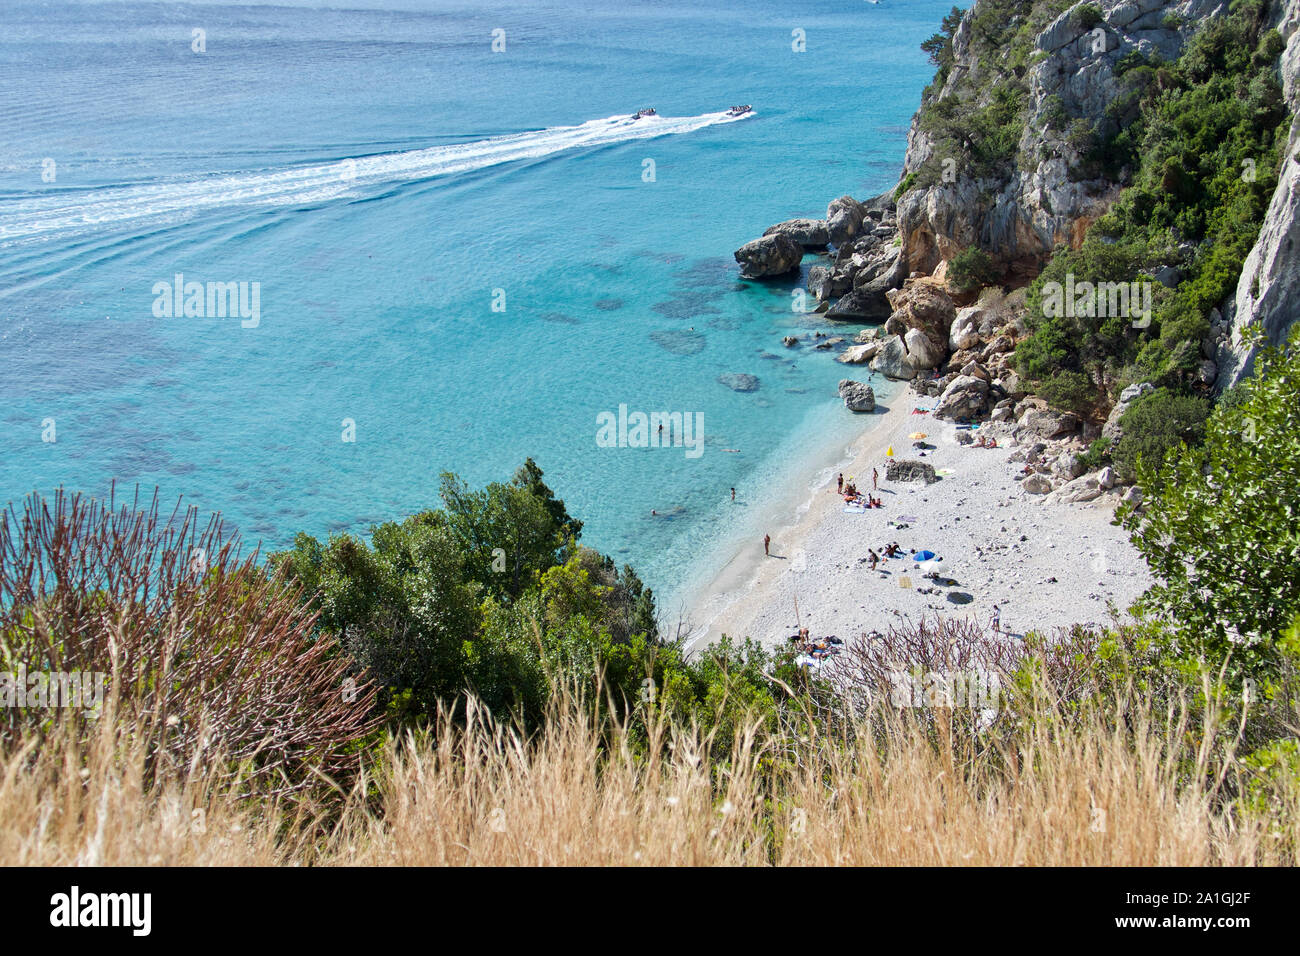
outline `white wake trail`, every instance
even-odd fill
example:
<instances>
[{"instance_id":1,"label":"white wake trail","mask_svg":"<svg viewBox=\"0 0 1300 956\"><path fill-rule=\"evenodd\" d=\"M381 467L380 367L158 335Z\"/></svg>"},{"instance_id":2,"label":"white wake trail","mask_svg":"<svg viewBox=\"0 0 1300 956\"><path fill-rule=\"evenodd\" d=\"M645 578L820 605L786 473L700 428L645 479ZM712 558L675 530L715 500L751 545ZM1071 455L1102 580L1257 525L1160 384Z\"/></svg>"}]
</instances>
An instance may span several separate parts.
<instances>
[{"instance_id":1,"label":"white wake trail","mask_svg":"<svg viewBox=\"0 0 1300 956\"><path fill-rule=\"evenodd\" d=\"M356 193L368 186L403 183L456 174L571 150L690 132L747 118L719 112L690 117L608 117L574 126L498 136L462 144L442 146L249 173L215 175L199 179L150 184L115 186L29 197L0 203L0 242L72 230L83 231L105 225L245 204L295 205L321 202Z\"/></svg>"}]
</instances>

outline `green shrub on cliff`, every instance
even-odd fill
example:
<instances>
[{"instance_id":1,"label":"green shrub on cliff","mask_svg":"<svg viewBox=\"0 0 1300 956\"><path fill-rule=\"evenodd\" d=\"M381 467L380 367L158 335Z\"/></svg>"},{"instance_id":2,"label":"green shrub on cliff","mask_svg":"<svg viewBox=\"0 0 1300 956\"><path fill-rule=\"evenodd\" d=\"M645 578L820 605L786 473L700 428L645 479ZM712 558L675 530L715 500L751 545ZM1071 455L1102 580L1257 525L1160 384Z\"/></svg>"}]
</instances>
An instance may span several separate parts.
<instances>
[{"instance_id":1,"label":"green shrub on cliff","mask_svg":"<svg viewBox=\"0 0 1300 956\"><path fill-rule=\"evenodd\" d=\"M1255 376L1243 382L1234 403L1218 406L1207 422L1204 446L1181 448L1165 466L1145 456L1137 466L1138 482L1147 499L1143 510L1123 509L1119 515L1158 582L1142 598L1138 607L1171 631L1186 655L1205 659L1216 668L1230 655L1233 676L1270 675L1279 662L1281 638L1300 613L1300 402L1300 333L1294 333L1285 350L1268 350L1257 361Z\"/></svg>"},{"instance_id":2,"label":"green shrub on cliff","mask_svg":"<svg viewBox=\"0 0 1300 956\"><path fill-rule=\"evenodd\" d=\"M1236 287L1244 260L1256 239L1276 184L1276 173L1289 122L1275 67L1282 38L1266 26L1263 3L1248 0L1234 5L1232 15L1208 21L1188 43L1177 63L1162 64L1139 57L1126 58L1119 73L1125 90L1109 108L1104 122L1089 133L1096 141L1089 159L1117 175L1126 170L1128 184L1110 210L1093 225L1079 250L1059 250L1031 288L1027 321L1031 336L1017 348L1018 365L1023 377L1041 386L1061 370L1081 373L1098 385L1098 409L1105 409L1103 390L1112 394L1136 378L1184 392L1192 387L1200 358L1200 342L1209 331L1209 315ZM1150 322L1131 322L1132 316L1060 316L1044 312L1043 285L1073 276L1075 283L1143 283L1162 266L1178 269L1175 287L1152 286Z\"/></svg>"},{"instance_id":3,"label":"green shrub on cliff","mask_svg":"<svg viewBox=\"0 0 1300 956\"><path fill-rule=\"evenodd\" d=\"M1208 401L1198 396L1174 393L1166 389L1157 389L1149 395L1134 402L1120 419L1122 435L1113 452L1112 457L1116 470L1124 480L1131 481L1137 476L1140 461L1155 467L1161 466L1170 452L1184 445L1198 446L1204 437L1204 424L1209 412Z\"/></svg>"},{"instance_id":4,"label":"green shrub on cliff","mask_svg":"<svg viewBox=\"0 0 1300 956\"><path fill-rule=\"evenodd\" d=\"M998 277L998 272L990 256L982 249L977 246L972 246L957 254L949 264L948 279L957 288L963 291L970 291L993 283Z\"/></svg>"}]
</instances>

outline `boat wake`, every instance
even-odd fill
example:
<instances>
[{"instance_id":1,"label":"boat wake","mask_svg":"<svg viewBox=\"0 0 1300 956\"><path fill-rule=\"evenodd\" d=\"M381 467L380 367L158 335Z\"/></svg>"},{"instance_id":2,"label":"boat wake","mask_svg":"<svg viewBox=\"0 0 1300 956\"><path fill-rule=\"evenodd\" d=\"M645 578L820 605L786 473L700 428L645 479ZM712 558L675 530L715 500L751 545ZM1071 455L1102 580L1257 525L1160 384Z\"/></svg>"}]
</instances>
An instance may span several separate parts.
<instances>
[{"instance_id":1,"label":"boat wake","mask_svg":"<svg viewBox=\"0 0 1300 956\"><path fill-rule=\"evenodd\" d=\"M418 181L574 150L690 132L747 118L723 111L690 117L643 116L637 119L624 115L589 121L580 125L504 135L463 143L236 174L219 174L200 178L60 191L52 195L21 194L0 204L0 242L75 230L80 231L135 220L178 215L244 204L293 205L315 204L362 193L368 187Z\"/></svg>"}]
</instances>

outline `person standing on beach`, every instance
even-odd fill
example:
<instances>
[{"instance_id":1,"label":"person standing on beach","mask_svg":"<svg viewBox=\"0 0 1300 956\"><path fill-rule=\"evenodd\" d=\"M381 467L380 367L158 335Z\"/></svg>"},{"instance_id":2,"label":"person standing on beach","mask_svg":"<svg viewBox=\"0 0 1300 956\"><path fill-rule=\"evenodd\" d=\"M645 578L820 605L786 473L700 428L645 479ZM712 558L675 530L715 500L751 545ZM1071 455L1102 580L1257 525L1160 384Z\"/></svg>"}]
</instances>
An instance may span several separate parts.
<instances>
[{"instance_id":1,"label":"person standing on beach","mask_svg":"<svg viewBox=\"0 0 1300 956\"><path fill-rule=\"evenodd\" d=\"M837 493L842 494L843 490L843 473L837 473Z\"/></svg>"},{"instance_id":2,"label":"person standing on beach","mask_svg":"<svg viewBox=\"0 0 1300 956\"><path fill-rule=\"evenodd\" d=\"M765 556L770 556L770 535L765 534L764 539L764 544Z\"/></svg>"},{"instance_id":3,"label":"person standing on beach","mask_svg":"<svg viewBox=\"0 0 1300 956\"><path fill-rule=\"evenodd\" d=\"M992 628L995 634L1000 634L1000 607L994 604L992 616Z\"/></svg>"},{"instance_id":4,"label":"person standing on beach","mask_svg":"<svg viewBox=\"0 0 1300 956\"><path fill-rule=\"evenodd\" d=\"M873 467L873 490L878 490L878 470Z\"/></svg>"}]
</instances>

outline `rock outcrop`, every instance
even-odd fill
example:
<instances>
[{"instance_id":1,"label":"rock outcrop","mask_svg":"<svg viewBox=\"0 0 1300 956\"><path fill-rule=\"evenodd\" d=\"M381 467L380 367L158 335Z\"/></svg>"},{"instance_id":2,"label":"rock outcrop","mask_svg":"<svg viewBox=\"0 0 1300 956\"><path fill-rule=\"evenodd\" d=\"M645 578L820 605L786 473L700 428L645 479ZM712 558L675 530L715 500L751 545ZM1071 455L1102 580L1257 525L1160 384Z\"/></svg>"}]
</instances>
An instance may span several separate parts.
<instances>
[{"instance_id":1,"label":"rock outcrop","mask_svg":"<svg viewBox=\"0 0 1300 956\"><path fill-rule=\"evenodd\" d=\"M871 369L894 379L907 380L916 376L916 369L907 362L907 351L903 340L900 336L894 335L886 340L870 363Z\"/></svg>"},{"instance_id":2,"label":"rock outcrop","mask_svg":"<svg viewBox=\"0 0 1300 956\"><path fill-rule=\"evenodd\" d=\"M829 242L829 231L825 220L803 219L792 219L772 226L765 230L764 236L779 234L787 236L806 248L824 248Z\"/></svg>"},{"instance_id":3,"label":"rock outcrop","mask_svg":"<svg viewBox=\"0 0 1300 956\"><path fill-rule=\"evenodd\" d=\"M786 234L773 233L747 243L734 253L734 258L741 266L741 275L747 278L759 278L785 274L798 269L803 257L803 246Z\"/></svg>"},{"instance_id":4,"label":"rock outcrop","mask_svg":"<svg viewBox=\"0 0 1300 956\"><path fill-rule=\"evenodd\" d=\"M927 184L909 189L899 198L897 208L904 255L911 269L930 273L968 247L980 246L1011 274L1034 275L1058 244L1078 247L1090 223L1106 212L1119 193L1119 186L1106 179L1074 180L1071 172L1085 167L1066 130L1076 118L1099 119L1121 92L1116 67L1133 51L1175 60L1192 31L1195 20L1227 11L1227 0L1095 0L1105 20L1091 26L1079 2L1045 26L1035 42L1040 57L1027 72L1028 114L1019 143L1017 161L990 171L963 169L958 157L941 155L941 146L922 125L920 112L912 121L903 176ZM971 17L980 12L978 1L967 13L953 37L953 64L941 89L928 95L934 102L953 97L972 110L986 103L967 102L974 77L987 78L987 68L973 48ZM999 83L981 82L988 90Z\"/></svg>"}]
</instances>

